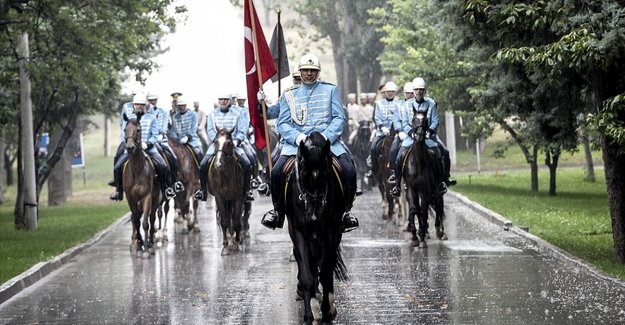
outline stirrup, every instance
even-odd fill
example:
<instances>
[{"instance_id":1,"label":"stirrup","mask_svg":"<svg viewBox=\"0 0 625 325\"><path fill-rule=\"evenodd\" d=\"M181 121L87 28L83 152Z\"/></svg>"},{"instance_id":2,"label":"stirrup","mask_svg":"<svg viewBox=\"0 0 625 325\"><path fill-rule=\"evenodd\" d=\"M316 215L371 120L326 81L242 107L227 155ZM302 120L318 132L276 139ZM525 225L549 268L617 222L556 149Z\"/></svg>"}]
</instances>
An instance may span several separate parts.
<instances>
[{"instance_id":1,"label":"stirrup","mask_svg":"<svg viewBox=\"0 0 625 325\"><path fill-rule=\"evenodd\" d=\"M282 228L284 223L284 219L279 217L281 216L277 213L275 209L273 209L264 214L264 215L261 221L261 224L266 227L273 230L276 228Z\"/></svg>"},{"instance_id":2,"label":"stirrup","mask_svg":"<svg viewBox=\"0 0 625 325\"><path fill-rule=\"evenodd\" d=\"M194 199L197 200L201 201L205 201L207 200L207 196L206 191L202 190L199 190L194 193Z\"/></svg>"},{"instance_id":3,"label":"stirrup","mask_svg":"<svg viewBox=\"0 0 625 325\"><path fill-rule=\"evenodd\" d=\"M170 187L169 187L165 189L164 194L165 192L165 197L168 199L174 198L176 195L174 189Z\"/></svg>"},{"instance_id":4,"label":"stirrup","mask_svg":"<svg viewBox=\"0 0 625 325\"><path fill-rule=\"evenodd\" d=\"M261 180L260 176L255 177L257 178L252 179L250 183L250 187L253 189L256 189L260 187L263 183L262 178Z\"/></svg>"},{"instance_id":5,"label":"stirrup","mask_svg":"<svg viewBox=\"0 0 625 325\"><path fill-rule=\"evenodd\" d=\"M346 233L354 230L358 228L359 227L359 223L358 219L351 214L349 211L344 213L342 221L344 229L343 228L343 233Z\"/></svg>"},{"instance_id":6,"label":"stirrup","mask_svg":"<svg viewBox=\"0 0 625 325\"><path fill-rule=\"evenodd\" d=\"M390 190L390 194L395 197L400 197L401 195L401 191L399 186L395 186Z\"/></svg>"},{"instance_id":7,"label":"stirrup","mask_svg":"<svg viewBox=\"0 0 625 325\"><path fill-rule=\"evenodd\" d=\"M446 182L441 182L438 187L439 193L441 195L445 194L447 191L447 187L445 183Z\"/></svg>"},{"instance_id":8,"label":"stirrup","mask_svg":"<svg viewBox=\"0 0 625 325\"><path fill-rule=\"evenodd\" d=\"M361 186L357 186L355 193L356 196L359 196L363 194L363 192L361 188L359 187Z\"/></svg>"},{"instance_id":9,"label":"stirrup","mask_svg":"<svg viewBox=\"0 0 625 325\"><path fill-rule=\"evenodd\" d=\"M449 177L445 182L447 186L447 187L456 185L457 183L456 179Z\"/></svg>"},{"instance_id":10,"label":"stirrup","mask_svg":"<svg viewBox=\"0 0 625 325\"><path fill-rule=\"evenodd\" d=\"M257 190L259 194L263 195L268 196L271 194L269 187L266 183L261 183L263 184L260 184Z\"/></svg>"},{"instance_id":11,"label":"stirrup","mask_svg":"<svg viewBox=\"0 0 625 325\"><path fill-rule=\"evenodd\" d=\"M374 174L372 170L370 170L366 172L364 176L367 178L373 178Z\"/></svg>"},{"instance_id":12,"label":"stirrup","mask_svg":"<svg viewBox=\"0 0 625 325\"><path fill-rule=\"evenodd\" d=\"M252 190L248 190L250 191L246 192L246 196L245 198L246 202L250 202L255 200Z\"/></svg>"},{"instance_id":13,"label":"stirrup","mask_svg":"<svg viewBox=\"0 0 625 325\"><path fill-rule=\"evenodd\" d=\"M174 184L174 190L176 193L181 192L185 190L184 184L180 181L176 181Z\"/></svg>"},{"instance_id":14,"label":"stirrup","mask_svg":"<svg viewBox=\"0 0 625 325\"><path fill-rule=\"evenodd\" d=\"M123 198L123 192L117 191L115 191L108 197L112 200L117 201L121 201Z\"/></svg>"}]
</instances>

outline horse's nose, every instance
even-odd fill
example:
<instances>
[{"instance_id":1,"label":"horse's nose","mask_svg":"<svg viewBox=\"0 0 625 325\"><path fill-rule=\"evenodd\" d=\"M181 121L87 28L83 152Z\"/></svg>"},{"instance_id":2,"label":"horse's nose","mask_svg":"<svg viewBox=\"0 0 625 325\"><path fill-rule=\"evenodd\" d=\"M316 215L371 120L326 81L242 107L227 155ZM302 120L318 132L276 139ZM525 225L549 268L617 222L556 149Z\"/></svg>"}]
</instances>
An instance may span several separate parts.
<instances>
[{"instance_id":1,"label":"horse's nose","mask_svg":"<svg viewBox=\"0 0 625 325\"><path fill-rule=\"evenodd\" d=\"M125 147L128 152L131 153L134 151L135 147L135 145L133 144L126 144L126 146Z\"/></svg>"}]
</instances>

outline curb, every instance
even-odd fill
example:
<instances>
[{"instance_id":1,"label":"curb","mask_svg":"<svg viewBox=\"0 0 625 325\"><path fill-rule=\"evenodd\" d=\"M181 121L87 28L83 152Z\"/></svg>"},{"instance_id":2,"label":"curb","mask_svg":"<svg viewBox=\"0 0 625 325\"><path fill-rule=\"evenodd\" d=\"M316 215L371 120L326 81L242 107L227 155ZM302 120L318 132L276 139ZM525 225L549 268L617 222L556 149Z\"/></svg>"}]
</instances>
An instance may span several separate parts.
<instances>
[{"instance_id":1,"label":"curb","mask_svg":"<svg viewBox=\"0 0 625 325\"><path fill-rule=\"evenodd\" d=\"M571 266L579 267L597 277L623 287L625 287L625 281L619 279L611 276L585 261L578 258L541 238L540 238L517 226L514 226L512 222L501 215L484 207L477 203L472 201L463 195L453 191L446 192L458 201L473 210L488 221L496 225L501 226L504 231L509 231L531 242L537 246L543 251L555 258L566 263Z\"/></svg>"},{"instance_id":2,"label":"curb","mask_svg":"<svg viewBox=\"0 0 625 325\"><path fill-rule=\"evenodd\" d=\"M96 243L118 226L129 221L130 211L121 217L111 225L97 233L93 238L82 244L68 249L61 254L49 260L42 262L36 264L26 271L2 284L0 287L0 304L4 303L18 293L32 285L68 262L77 255Z\"/></svg>"}]
</instances>

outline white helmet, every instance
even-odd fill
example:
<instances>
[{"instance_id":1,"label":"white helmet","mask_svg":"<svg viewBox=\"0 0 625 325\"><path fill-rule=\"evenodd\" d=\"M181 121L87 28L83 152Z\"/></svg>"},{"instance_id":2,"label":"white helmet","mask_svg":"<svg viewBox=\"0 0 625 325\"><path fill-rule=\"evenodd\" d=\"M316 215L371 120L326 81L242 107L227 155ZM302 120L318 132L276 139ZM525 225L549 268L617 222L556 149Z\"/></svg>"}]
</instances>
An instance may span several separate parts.
<instances>
[{"instance_id":1,"label":"white helmet","mask_svg":"<svg viewBox=\"0 0 625 325\"><path fill-rule=\"evenodd\" d=\"M390 81L384 85L384 90L385 92L394 91L396 92L398 87L394 82Z\"/></svg>"},{"instance_id":2,"label":"white helmet","mask_svg":"<svg viewBox=\"0 0 625 325\"><path fill-rule=\"evenodd\" d=\"M405 84L403 88L404 93L412 93L414 88L413 87L412 82L409 82L405 83Z\"/></svg>"},{"instance_id":3,"label":"white helmet","mask_svg":"<svg viewBox=\"0 0 625 325\"><path fill-rule=\"evenodd\" d=\"M184 98L178 97L176 100L176 105L179 106L183 105L187 105L187 103Z\"/></svg>"},{"instance_id":4,"label":"white helmet","mask_svg":"<svg viewBox=\"0 0 625 325\"><path fill-rule=\"evenodd\" d=\"M218 94L217 98L220 99L229 99L229 101L232 97L230 93L226 92L222 92Z\"/></svg>"},{"instance_id":5,"label":"white helmet","mask_svg":"<svg viewBox=\"0 0 625 325\"><path fill-rule=\"evenodd\" d=\"M320 67L320 62L318 57L312 54L306 54L301 57L298 67L298 70L306 69L310 69L321 70Z\"/></svg>"},{"instance_id":6,"label":"white helmet","mask_svg":"<svg viewBox=\"0 0 625 325\"><path fill-rule=\"evenodd\" d=\"M420 77L417 77L413 79L412 83L413 89L424 89L426 88L424 79Z\"/></svg>"},{"instance_id":7,"label":"white helmet","mask_svg":"<svg viewBox=\"0 0 625 325\"><path fill-rule=\"evenodd\" d=\"M147 104L146 96L143 94L139 94L141 93L134 95L132 103L135 104L143 104L143 105Z\"/></svg>"},{"instance_id":8,"label":"white helmet","mask_svg":"<svg viewBox=\"0 0 625 325\"><path fill-rule=\"evenodd\" d=\"M154 93L150 92L148 92L147 97L146 95L147 100L153 100L158 99L158 95Z\"/></svg>"}]
</instances>

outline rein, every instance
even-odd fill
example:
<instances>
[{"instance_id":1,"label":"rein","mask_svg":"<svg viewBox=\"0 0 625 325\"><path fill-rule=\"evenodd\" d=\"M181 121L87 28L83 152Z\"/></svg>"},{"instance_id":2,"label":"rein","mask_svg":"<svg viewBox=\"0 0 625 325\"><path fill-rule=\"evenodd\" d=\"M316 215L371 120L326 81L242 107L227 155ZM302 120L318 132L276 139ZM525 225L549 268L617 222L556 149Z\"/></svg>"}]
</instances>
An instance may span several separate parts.
<instances>
[{"instance_id":1,"label":"rein","mask_svg":"<svg viewBox=\"0 0 625 325\"><path fill-rule=\"evenodd\" d=\"M305 189L302 183L302 179L300 175L299 165L301 157L298 150L297 156L297 160L295 163L295 181L298 189L300 193L298 199L304 203L304 210L307 216L311 217L312 221L316 219L315 215L310 216L309 213L308 204L310 202L315 203L321 203L322 206L326 204L327 200L328 182L326 182L325 187L322 193L316 194L309 191Z\"/></svg>"}]
</instances>

